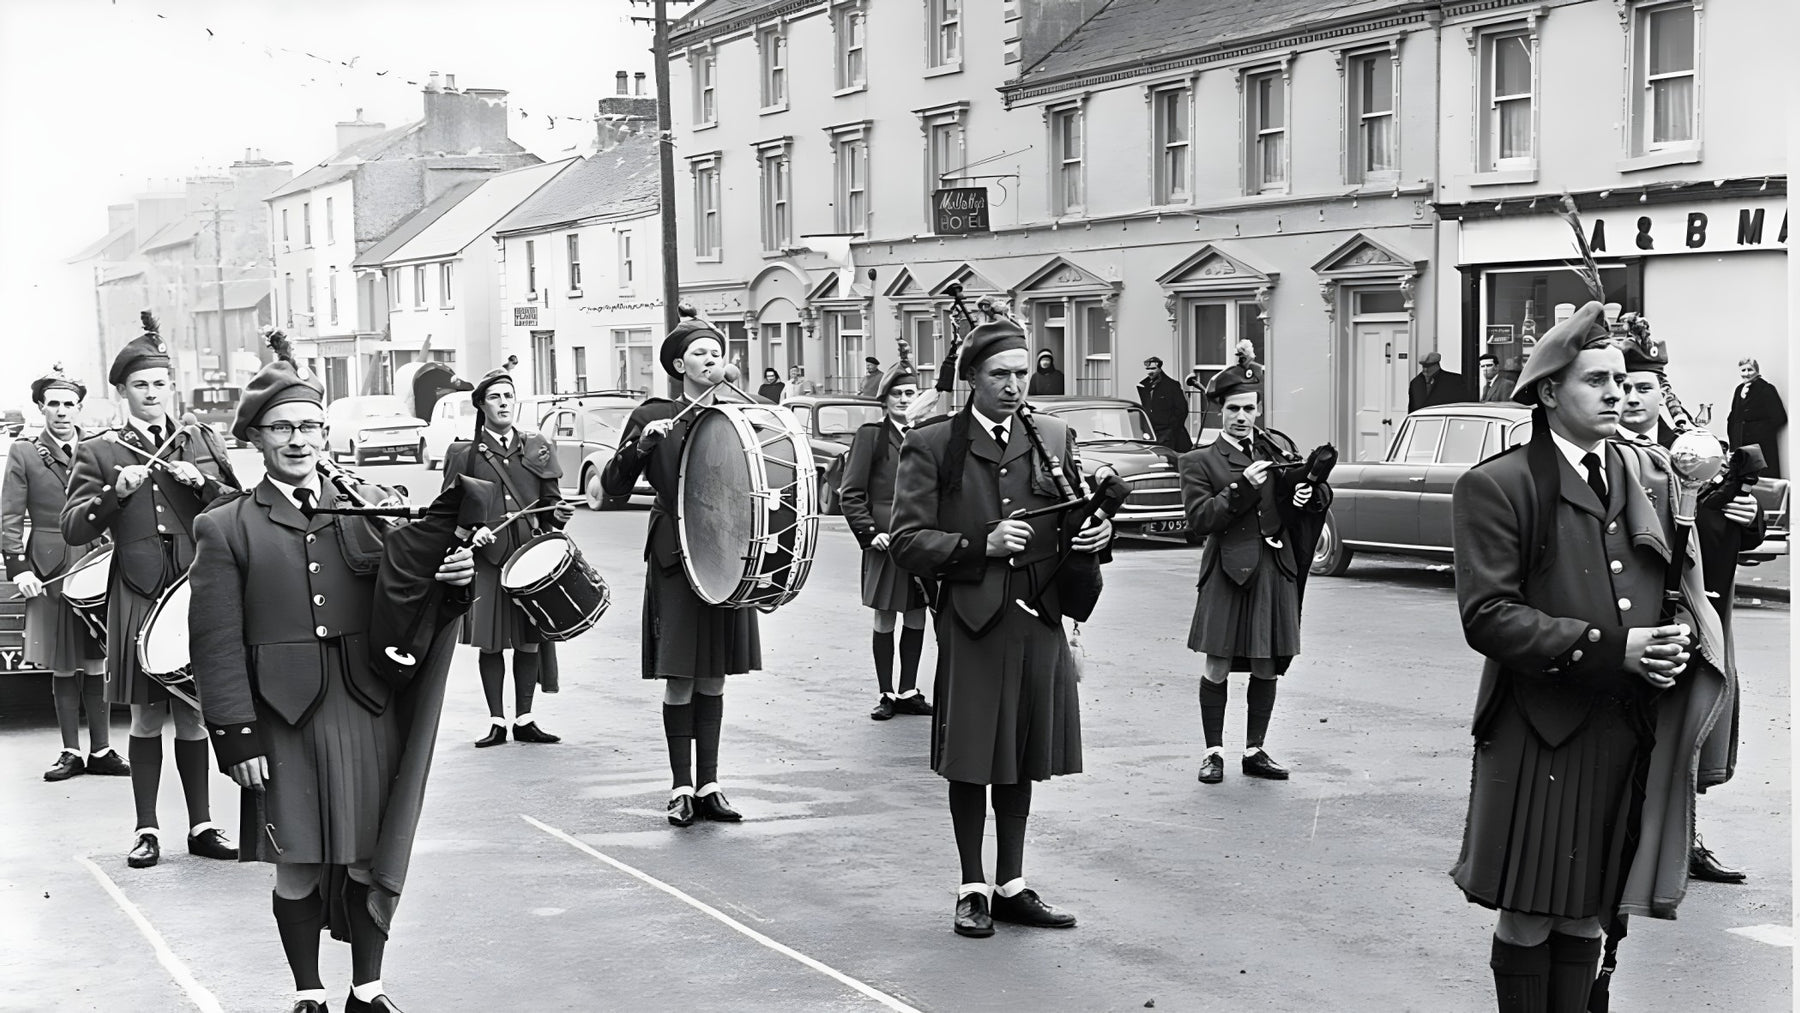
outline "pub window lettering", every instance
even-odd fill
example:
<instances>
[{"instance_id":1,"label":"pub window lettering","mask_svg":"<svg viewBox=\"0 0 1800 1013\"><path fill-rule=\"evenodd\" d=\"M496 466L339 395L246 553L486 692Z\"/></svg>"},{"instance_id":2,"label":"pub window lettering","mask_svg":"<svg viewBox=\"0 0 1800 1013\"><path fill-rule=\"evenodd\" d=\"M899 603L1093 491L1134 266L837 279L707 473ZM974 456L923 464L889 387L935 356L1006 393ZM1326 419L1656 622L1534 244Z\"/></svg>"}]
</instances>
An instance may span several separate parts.
<instances>
[{"instance_id":1,"label":"pub window lettering","mask_svg":"<svg viewBox=\"0 0 1800 1013\"><path fill-rule=\"evenodd\" d=\"M1734 241L1737 246L1761 246L1766 242L1767 208L1743 208L1736 211ZM1680 248L1695 250L1706 248L1717 226L1710 214L1696 211L1687 213L1678 227ZM1667 251L1668 245L1658 247L1659 236L1667 242L1669 237L1658 230L1657 223L1650 215L1637 216L1633 224L1632 247L1635 251L1648 252ZM1589 248L1596 254L1608 253L1608 239L1605 218L1595 219L1589 238ZM1788 238L1788 221L1785 211L1774 238L1777 243L1786 245Z\"/></svg>"}]
</instances>

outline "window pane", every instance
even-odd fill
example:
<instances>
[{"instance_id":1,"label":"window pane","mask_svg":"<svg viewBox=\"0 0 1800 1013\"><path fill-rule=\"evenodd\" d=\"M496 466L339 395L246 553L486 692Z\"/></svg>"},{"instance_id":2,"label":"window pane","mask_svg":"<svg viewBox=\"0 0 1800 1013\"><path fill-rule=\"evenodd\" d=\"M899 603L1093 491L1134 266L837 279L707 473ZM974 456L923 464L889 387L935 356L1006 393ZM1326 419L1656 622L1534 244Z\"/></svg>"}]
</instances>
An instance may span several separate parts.
<instances>
[{"instance_id":1,"label":"window pane","mask_svg":"<svg viewBox=\"0 0 1800 1013\"><path fill-rule=\"evenodd\" d=\"M1259 139L1261 181L1265 184L1280 184L1285 178L1284 161L1284 134L1277 133L1266 135Z\"/></svg>"},{"instance_id":2,"label":"window pane","mask_svg":"<svg viewBox=\"0 0 1800 1013\"><path fill-rule=\"evenodd\" d=\"M1268 75L1260 80L1257 87L1258 103L1257 115L1259 128L1267 130L1279 128L1284 125L1283 90L1281 78L1277 75Z\"/></svg>"},{"instance_id":3,"label":"window pane","mask_svg":"<svg viewBox=\"0 0 1800 1013\"><path fill-rule=\"evenodd\" d=\"M1530 157L1532 153L1531 138L1532 99L1512 99L1498 104L1496 112L1499 124L1497 157L1503 159Z\"/></svg>"},{"instance_id":4,"label":"window pane","mask_svg":"<svg viewBox=\"0 0 1800 1013\"><path fill-rule=\"evenodd\" d=\"M1444 464L1474 464L1482 459L1488 427L1486 420L1452 419L1448 424L1437 460Z\"/></svg>"},{"instance_id":5,"label":"window pane","mask_svg":"<svg viewBox=\"0 0 1800 1013\"><path fill-rule=\"evenodd\" d=\"M1532 91L1531 74L1531 57L1528 37L1524 35L1511 35L1494 39L1494 93L1496 97L1528 94Z\"/></svg>"},{"instance_id":6,"label":"window pane","mask_svg":"<svg viewBox=\"0 0 1800 1013\"><path fill-rule=\"evenodd\" d=\"M1366 113L1392 111L1392 60L1384 54L1367 58L1361 62L1361 83L1362 111Z\"/></svg>"},{"instance_id":7,"label":"window pane","mask_svg":"<svg viewBox=\"0 0 1800 1013\"><path fill-rule=\"evenodd\" d=\"M1683 6L1655 11L1649 15L1649 70L1652 75L1694 70L1694 14L1692 8Z\"/></svg>"},{"instance_id":8,"label":"window pane","mask_svg":"<svg viewBox=\"0 0 1800 1013\"><path fill-rule=\"evenodd\" d=\"M1365 151L1364 170L1369 172L1393 169L1393 165L1391 140L1393 120L1391 114L1363 120L1365 134Z\"/></svg>"},{"instance_id":9,"label":"window pane","mask_svg":"<svg viewBox=\"0 0 1800 1013\"><path fill-rule=\"evenodd\" d=\"M1186 365L1204 364L1221 366L1231 361L1227 347L1227 305L1208 303L1194 306L1194 320L1195 362Z\"/></svg>"},{"instance_id":10,"label":"window pane","mask_svg":"<svg viewBox=\"0 0 1800 1013\"><path fill-rule=\"evenodd\" d=\"M1436 458L1437 445L1445 427L1446 420L1442 418L1426 418L1413 421L1409 428L1407 442L1401 459L1408 463L1432 463Z\"/></svg>"},{"instance_id":11,"label":"window pane","mask_svg":"<svg viewBox=\"0 0 1800 1013\"><path fill-rule=\"evenodd\" d=\"M1261 307L1253 301L1246 300L1237 303L1238 327L1238 340L1249 339L1255 348L1260 350L1264 348L1264 322L1261 318Z\"/></svg>"},{"instance_id":12,"label":"window pane","mask_svg":"<svg viewBox=\"0 0 1800 1013\"><path fill-rule=\"evenodd\" d=\"M1690 77L1678 77L1652 82L1652 102L1654 113L1652 128L1652 143L1665 143L1693 140L1693 112L1694 79Z\"/></svg>"},{"instance_id":13,"label":"window pane","mask_svg":"<svg viewBox=\"0 0 1800 1013\"><path fill-rule=\"evenodd\" d=\"M1110 355L1112 351L1112 338L1103 306L1090 304L1084 307L1084 321L1086 329L1087 355Z\"/></svg>"}]
</instances>

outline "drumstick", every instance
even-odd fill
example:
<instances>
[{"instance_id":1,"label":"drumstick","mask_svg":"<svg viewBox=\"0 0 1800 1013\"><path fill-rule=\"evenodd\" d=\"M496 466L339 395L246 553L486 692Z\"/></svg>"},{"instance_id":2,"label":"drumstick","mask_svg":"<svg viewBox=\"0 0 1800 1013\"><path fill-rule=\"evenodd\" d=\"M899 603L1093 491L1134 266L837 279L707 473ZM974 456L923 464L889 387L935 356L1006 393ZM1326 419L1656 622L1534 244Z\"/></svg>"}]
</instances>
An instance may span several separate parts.
<instances>
[{"instance_id":1,"label":"drumstick","mask_svg":"<svg viewBox=\"0 0 1800 1013\"><path fill-rule=\"evenodd\" d=\"M149 466L159 466L174 474L174 469L169 462L134 445L120 440L114 432L108 432L105 437L111 442L145 458Z\"/></svg>"},{"instance_id":2,"label":"drumstick","mask_svg":"<svg viewBox=\"0 0 1800 1013\"><path fill-rule=\"evenodd\" d=\"M552 511L556 509L561 504L551 504L525 508L503 515L495 527L496 530L505 527L514 521L528 515Z\"/></svg>"}]
</instances>

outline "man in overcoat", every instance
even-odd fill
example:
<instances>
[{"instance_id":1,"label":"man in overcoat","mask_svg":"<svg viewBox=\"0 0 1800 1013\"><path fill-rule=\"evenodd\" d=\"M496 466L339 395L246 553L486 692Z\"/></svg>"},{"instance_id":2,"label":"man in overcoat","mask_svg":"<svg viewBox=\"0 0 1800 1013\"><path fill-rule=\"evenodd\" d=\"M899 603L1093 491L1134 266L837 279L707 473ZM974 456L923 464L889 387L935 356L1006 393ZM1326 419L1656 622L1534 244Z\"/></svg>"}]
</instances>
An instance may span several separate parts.
<instances>
[{"instance_id":1,"label":"man in overcoat","mask_svg":"<svg viewBox=\"0 0 1800 1013\"><path fill-rule=\"evenodd\" d=\"M1422 408L1459 402L1466 399L1467 395L1462 375L1441 369L1441 354L1431 350L1420 358L1421 370L1409 381L1408 408L1409 414Z\"/></svg>"},{"instance_id":2,"label":"man in overcoat","mask_svg":"<svg viewBox=\"0 0 1800 1013\"><path fill-rule=\"evenodd\" d=\"M1739 360L1741 382L1734 390L1727 422L1727 438L1732 447L1756 445L1762 450L1768 469L1763 473L1770 478L1781 478L1778 438L1788 419L1779 391L1761 375L1758 360L1749 357Z\"/></svg>"},{"instance_id":3,"label":"man in overcoat","mask_svg":"<svg viewBox=\"0 0 1800 1013\"><path fill-rule=\"evenodd\" d=\"M573 514L573 507L561 498L559 482L562 473L553 442L547 435L518 426L520 408L511 374L495 369L480 381L470 395L477 408L477 426L472 442L454 442L446 452L443 487L449 489L464 475L495 483L501 492L497 515L487 520L496 537L476 553L475 600L465 619L462 642L477 647L479 672L490 717L490 730L474 744L484 748L507 742L507 726L504 711L505 650L512 650L515 699L513 738L524 743L557 743L561 738L538 727L533 714L533 699L552 649L499 582L503 568L513 553L541 532L564 527ZM523 516L501 525L502 516L525 508L554 505L554 511Z\"/></svg>"},{"instance_id":4,"label":"man in overcoat","mask_svg":"<svg viewBox=\"0 0 1800 1013\"><path fill-rule=\"evenodd\" d=\"M1073 927L1075 916L1044 903L1023 878L1023 850L1033 782L1082 771L1076 671L1062 624L1062 603L1056 580L1057 559L1063 550L1105 554L1112 534L1110 521L1096 520L1078 532L1064 531L1055 512L1024 520L1013 515L1063 501L1045 454L1057 455L1072 488L1082 482L1073 431L1056 419L1020 415L1031 369L1025 334L1013 320L1000 318L971 328L957 364L960 377L971 381L971 398L955 416L913 429L902 444L891 550L902 567L941 582L937 619L939 659L932 750L933 769L948 781L951 819L962 871L952 928L961 936L991 937L995 921L1042 927ZM988 884L981 857L989 785L995 817L997 887ZM1033 424L1046 451L1035 452L1030 432Z\"/></svg>"},{"instance_id":5,"label":"man in overcoat","mask_svg":"<svg viewBox=\"0 0 1800 1013\"><path fill-rule=\"evenodd\" d=\"M1498 366L1498 357L1491 353L1484 353L1479 356L1480 389L1477 400L1486 403L1502 403L1511 401L1513 385L1507 382L1505 377L1500 374Z\"/></svg>"},{"instance_id":6,"label":"man in overcoat","mask_svg":"<svg viewBox=\"0 0 1800 1013\"><path fill-rule=\"evenodd\" d=\"M137 827L127 861L131 868L153 867L161 858L156 804L163 763L162 730L171 713L175 724L174 754L189 817L188 851L201 857L236 860L238 851L211 821L207 738L197 710L140 670L136 641L146 618L163 593L185 574L194 556L193 525L199 513L219 495L239 488L222 443L209 427L179 426L170 412L175 400L168 353L150 313L143 313L145 333L125 346L113 361L108 378L128 409L127 423L117 431L81 442L60 523L65 540L83 546L110 535L113 547L107 606L107 702L131 704L130 762Z\"/></svg>"},{"instance_id":7,"label":"man in overcoat","mask_svg":"<svg viewBox=\"0 0 1800 1013\"><path fill-rule=\"evenodd\" d=\"M1695 771L1708 765L1708 737L1730 703L1731 687L1717 618L1704 596L1694 541L1679 538L1671 510L1675 490L1663 452L1610 440L1618 427L1626 363L1607 331L1602 305L1592 301L1545 335L1519 381L1514 398L1534 406L1532 441L1481 463L1461 477L1452 492L1458 599L1467 642L1487 658L1476 701L1474 773L1461 856L1450 874L1469 901L1499 911L1490 959L1500 1011L1586 1011L1604 928L1617 939L1625 912L1670 917L1685 890ZM1681 608L1664 617L1665 591L1678 592Z\"/></svg>"},{"instance_id":8,"label":"man in overcoat","mask_svg":"<svg viewBox=\"0 0 1800 1013\"><path fill-rule=\"evenodd\" d=\"M384 820L400 816L390 804L406 736L394 703L395 689L370 664L371 621L379 543L343 528L368 522L315 511L348 503L316 470L326 441L323 391L309 373L280 357L252 378L241 401L232 434L259 449L267 472L251 493L218 504L197 519L190 619L194 679L219 766L242 787L244 860L275 863L274 918L296 986L293 1013L323 1013L327 997L319 973L319 933L327 927L351 943L352 989L345 1008L351 1013L397 1013L380 980L387 930L371 909L372 872ZM436 577L445 584L467 586L475 571L470 550L462 547L445 557Z\"/></svg>"},{"instance_id":9,"label":"man in overcoat","mask_svg":"<svg viewBox=\"0 0 1800 1013\"><path fill-rule=\"evenodd\" d=\"M1179 453L1193 449L1193 442L1187 430L1189 405L1181 383L1164 373L1162 359L1153 356L1145 360L1146 377L1137 385L1140 402L1148 416L1157 442Z\"/></svg>"},{"instance_id":10,"label":"man in overcoat","mask_svg":"<svg viewBox=\"0 0 1800 1013\"><path fill-rule=\"evenodd\" d=\"M75 423L86 393L85 385L62 374L60 368L32 382L30 394L46 425L35 439L15 441L9 449L4 481L0 483L0 547L8 577L26 600L23 663L52 672L53 701L62 741L62 752L43 776L46 781L59 781L82 774L129 775L131 767L110 745L109 708L104 699L104 647L63 596L60 580L82 556L61 536L60 515L67 502L75 451L84 436ZM79 747L80 711L86 707L90 747L85 761Z\"/></svg>"}]
</instances>

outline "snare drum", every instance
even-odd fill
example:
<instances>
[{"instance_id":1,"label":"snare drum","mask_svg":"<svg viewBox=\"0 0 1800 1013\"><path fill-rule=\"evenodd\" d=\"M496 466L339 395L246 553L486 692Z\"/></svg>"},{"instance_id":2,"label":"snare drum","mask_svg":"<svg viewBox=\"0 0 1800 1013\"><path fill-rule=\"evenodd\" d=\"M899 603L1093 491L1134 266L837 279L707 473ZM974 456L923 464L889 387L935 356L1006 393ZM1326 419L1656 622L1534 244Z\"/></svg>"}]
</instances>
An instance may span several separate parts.
<instances>
[{"instance_id":1,"label":"snare drum","mask_svg":"<svg viewBox=\"0 0 1800 1013\"><path fill-rule=\"evenodd\" d=\"M190 666L190 586L185 574L164 591L148 614L137 636L137 650L140 669L175 695L191 703L196 703Z\"/></svg>"},{"instance_id":2,"label":"snare drum","mask_svg":"<svg viewBox=\"0 0 1800 1013\"><path fill-rule=\"evenodd\" d=\"M699 410L682 449L676 517L684 570L697 595L708 604L770 611L796 597L810 571L818 532L816 472L810 443L789 409L764 403L716 403Z\"/></svg>"},{"instance_id":3,"label":"snare drum","mask_svg":"<svg viewBox=\"0 0 1800 1013\"><path fill-rule=\"evenodd\" d=\"M104 645L107 641L107 608L113 547L108 545L92 551L75 563L61 580L63 597L83 622L96 641Z\"/></svg>"},{"instance_id":4,"label":"snare drum","mask_svg":"<svg viewBox=\"0 0 1800 1013\"><path fill-rule=\"evenodd\" d=\"M510 555L500 574L500 585L546 640L556 642L568 640L592 628L610 606L610 590L598 573L587 563L572 541L561 532L547 532L533 538Z\"/></svg>"}]
</instances>

